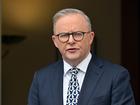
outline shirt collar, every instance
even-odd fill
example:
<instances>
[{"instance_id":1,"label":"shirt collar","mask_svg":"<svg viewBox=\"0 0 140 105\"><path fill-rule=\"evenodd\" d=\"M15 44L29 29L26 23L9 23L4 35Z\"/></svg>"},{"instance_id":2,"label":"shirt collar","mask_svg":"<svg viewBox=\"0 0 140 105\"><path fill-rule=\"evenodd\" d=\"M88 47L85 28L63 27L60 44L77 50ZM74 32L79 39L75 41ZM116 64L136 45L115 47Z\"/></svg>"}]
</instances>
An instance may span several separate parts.
<instances>
[{"instance_id":1,"label":"shirt collar","mask_svg":"<svg viewBox=\"0 0 140 105\"><path fill-rule=\"evenodd\" d=\"M75 67L79 68L82 72L86 73L88 65L91 59L92 55L90 52L87 57L80 63ZM64 60L63 59L64 65L64 75L66 75L66 74L69 70L70 69L73 67L69 64Z\"/></svg>"}]
</instances>

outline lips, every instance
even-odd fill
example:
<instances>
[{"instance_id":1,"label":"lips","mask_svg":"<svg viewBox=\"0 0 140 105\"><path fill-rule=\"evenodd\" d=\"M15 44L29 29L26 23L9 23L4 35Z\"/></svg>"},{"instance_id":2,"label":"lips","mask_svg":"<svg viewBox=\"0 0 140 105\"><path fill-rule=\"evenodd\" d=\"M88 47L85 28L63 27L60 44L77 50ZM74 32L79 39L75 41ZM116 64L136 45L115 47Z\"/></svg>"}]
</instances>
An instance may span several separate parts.
<instances>
[{"instance_id":1,"label":"lips","mask_svg":"<svg viewBox=\"0 0 140 105\"><path fill-rule=\"evenodd\" d=\"M65 51L71 52L69 53L73 53L77 51L78 50L80 49L77 48L69 48Z\"/></svg>"}]
</instances>

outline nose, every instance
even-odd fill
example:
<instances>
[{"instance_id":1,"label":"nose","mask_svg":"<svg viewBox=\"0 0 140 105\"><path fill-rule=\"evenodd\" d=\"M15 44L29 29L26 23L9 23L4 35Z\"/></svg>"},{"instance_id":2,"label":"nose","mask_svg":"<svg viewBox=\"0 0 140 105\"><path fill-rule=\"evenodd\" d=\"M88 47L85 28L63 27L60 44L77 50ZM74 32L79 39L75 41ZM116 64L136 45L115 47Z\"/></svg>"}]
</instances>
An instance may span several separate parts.
<instances>
[{"instance_id":1,"label":"nose","mask_svg":"<svg viewBox=\"0 0 140 105\"><path fill-rule=\"evenodd\" d=\"M69 38L68 43L74 43L75 41L72 35L69 35Z\"/></svg>"}]
</instances>

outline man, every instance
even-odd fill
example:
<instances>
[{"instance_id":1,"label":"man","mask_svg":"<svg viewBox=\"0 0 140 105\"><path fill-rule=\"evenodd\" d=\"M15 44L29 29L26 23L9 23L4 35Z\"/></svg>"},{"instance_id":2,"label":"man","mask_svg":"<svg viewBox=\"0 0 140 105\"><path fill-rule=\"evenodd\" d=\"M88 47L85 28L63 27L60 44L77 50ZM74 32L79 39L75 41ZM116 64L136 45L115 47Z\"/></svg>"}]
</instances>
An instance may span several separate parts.
<instances>
[{"instance_id":1,"label":"man","mask_svg":"<svg viewBox=\"0 0 140 105\"><path fill-rule=\"evenodd\" d=\"M70 9L64 9L58 12L54 16L53 21L54 35L52 35L52 39L55 45L59 50L62 56L62 60L55 63L36 72L30 89L28 103L30 105L135 105L134 99L131 87L129 81L129 75L126 69L119 65L113 64L104 60L99 59L95 55L90 53L92 43L94 39L94 33L91 28L91 24L89 19L87 15L85 15L81 10L74 9L68 8Z\"/></svg>"}]
</instances>

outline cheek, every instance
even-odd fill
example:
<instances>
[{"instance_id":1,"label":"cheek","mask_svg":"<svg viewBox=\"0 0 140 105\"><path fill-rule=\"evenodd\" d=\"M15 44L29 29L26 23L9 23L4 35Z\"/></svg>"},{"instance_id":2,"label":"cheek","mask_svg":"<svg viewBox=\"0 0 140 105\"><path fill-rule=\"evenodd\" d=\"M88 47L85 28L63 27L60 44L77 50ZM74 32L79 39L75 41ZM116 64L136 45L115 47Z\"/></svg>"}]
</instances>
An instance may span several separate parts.
<instances>
[{"instance_id":1,"label":"cheek","mask_svg":"<svg viewBox=\"0 0 140 105\"><path fill-rule=\"evenodd\" d=\"M61 44L60 45L59 43L58 48L61 54L65 53L65 45Z\"/></svg>"},{"instance_id":2,"label":"cheek","mask_svg":"<svg viewBox=\"0 0 140 105\"><path fill-rule=\"evenodd\" d=\"M88 37L84 40L83 45L84 46L86 47L84 48L89 48L91 45L91 39Z\"/></svg>"},{"instance_id":3,"label":"cheek","mask_svg":"<svg viewBox=\"0 0 140 105\"><path fill-rule=\"evenodd\" d=\"M82 51L86 53L86 52L90 51L91 44L90 40L86 40L82 43L81 48L82 46Z\"/></svg>"}]
</instances>

